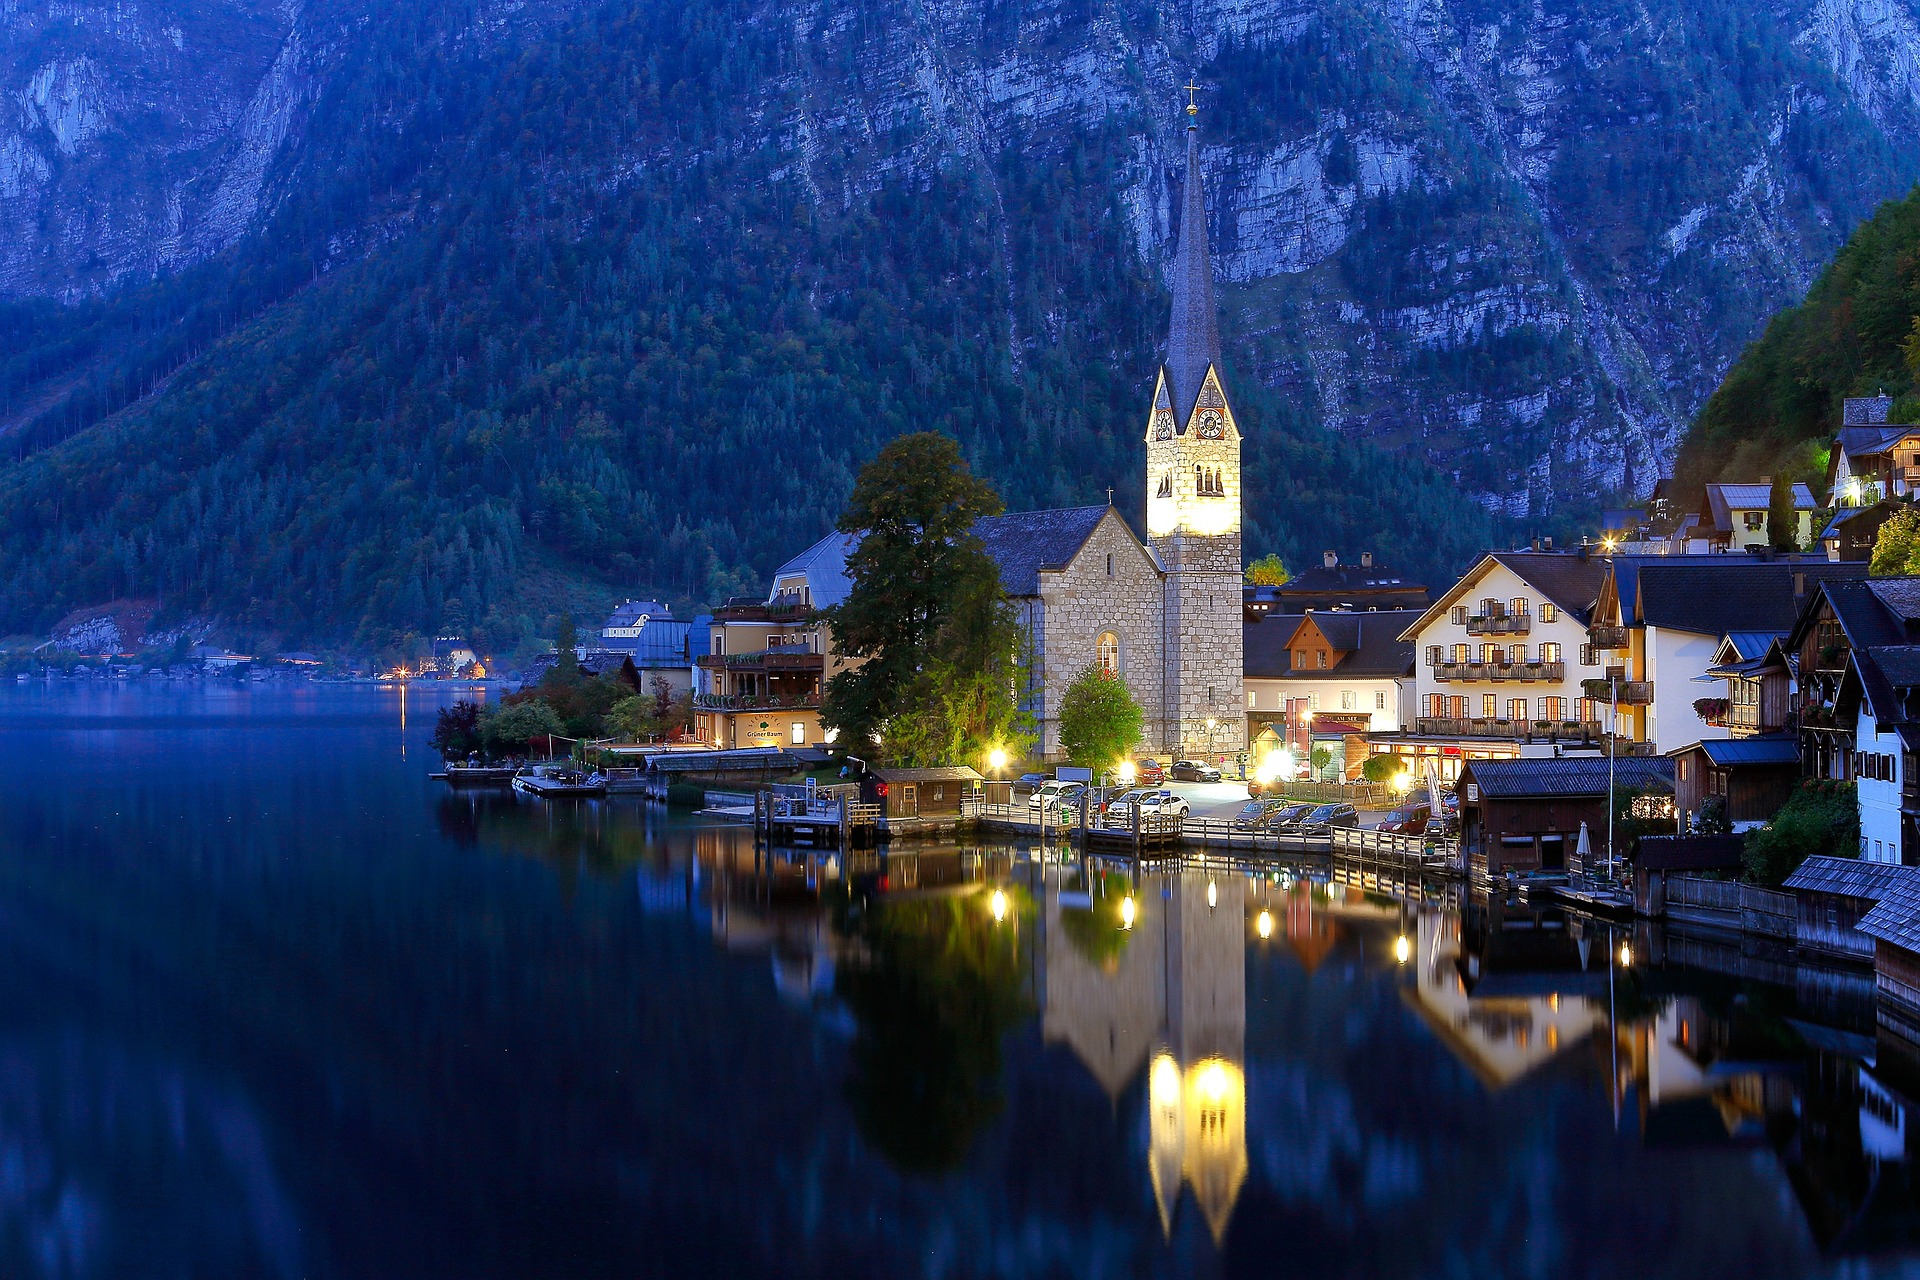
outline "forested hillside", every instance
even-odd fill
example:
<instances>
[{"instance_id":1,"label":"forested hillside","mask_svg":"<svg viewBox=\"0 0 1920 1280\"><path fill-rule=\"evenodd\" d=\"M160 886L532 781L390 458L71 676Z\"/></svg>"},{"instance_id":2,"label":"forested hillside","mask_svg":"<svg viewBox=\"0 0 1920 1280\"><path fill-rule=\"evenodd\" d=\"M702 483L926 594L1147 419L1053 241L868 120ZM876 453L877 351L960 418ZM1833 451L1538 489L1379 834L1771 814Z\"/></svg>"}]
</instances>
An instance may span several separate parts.
<instances>
[{"instance_id":1,"label":"forested hillside","mask_svg":"<svg viewBox=\"0 0 1920 1280\"><path fill-rule=\"evenodd\" d=\"M827 530L858 466L893 434L933 426L953 432L1014 508L1113 499L1138 516L1142 410L1166 321L1162 274L1183 174L1175 85L1199 76L1227 355L1248 440L1249 554L1371 551L1434 578L1491 541L1567 528L1586 507L1649 483L1720 368L1874 205L1920 173L1911 12L1830 0L1811 8L1567 0L1513 14L1452 0L1379 12L1339 2L1028 0L923 13L890 0L490 3L208 0L183 27L101 1L0 11L0 79L18 83L18 120L0 117L0 567L0 631L38 628L72 608L125 597L282 634L374 644L470 618L493 646L526 640L558 606L624 590L698 601L753 587L779 558Z\"/></svg>"},{"instance_id":2,"label":"forested hillside","mask_svg":"<svg viewBox=\"0 0 1920 1280\"><path fill-rule=\"evenodd\" d=\"M1683 447L1679 476L1690 484L1719 477L1741 479L1787 471L1799 478L1825 481L1827 451L1840 420L1842 400L1850 396L1894 395L1893 422L1920 422L1920 398L1914 391L1920 372L1920 188L1901 200L1889 202L1856 231L1799 306L1783 310L1742 356L1704 408Z\"/></svg>"}]
</instances>

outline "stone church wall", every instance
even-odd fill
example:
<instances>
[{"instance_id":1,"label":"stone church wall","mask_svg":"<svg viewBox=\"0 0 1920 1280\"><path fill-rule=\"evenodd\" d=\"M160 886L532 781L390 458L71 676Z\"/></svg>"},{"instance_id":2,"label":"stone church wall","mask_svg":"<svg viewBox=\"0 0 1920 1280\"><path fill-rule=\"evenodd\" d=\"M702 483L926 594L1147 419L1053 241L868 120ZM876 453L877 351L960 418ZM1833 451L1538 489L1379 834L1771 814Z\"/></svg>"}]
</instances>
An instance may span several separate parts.
<instances>
[{"instance_id":1,"label":"stone church wall","mask_svg":"<svg viewBox=\"0 0 1920 1280\"><path fill-rule=\"evenodd\" d=\"M1164 625L1164 586L1158 568L1118 513L1108 513L1074 559L1064 569L1041 573L1042 633L1037 642L1043 689L1039 714L1042 751L1050 758L1059 756L1058 711L1068 685L1081 671L1095 663L1098 637L1109 630L1119 638L1120 672L1144 712L1147 743L1152 747L1163 741Z\"/></svg>"}]
</instances>

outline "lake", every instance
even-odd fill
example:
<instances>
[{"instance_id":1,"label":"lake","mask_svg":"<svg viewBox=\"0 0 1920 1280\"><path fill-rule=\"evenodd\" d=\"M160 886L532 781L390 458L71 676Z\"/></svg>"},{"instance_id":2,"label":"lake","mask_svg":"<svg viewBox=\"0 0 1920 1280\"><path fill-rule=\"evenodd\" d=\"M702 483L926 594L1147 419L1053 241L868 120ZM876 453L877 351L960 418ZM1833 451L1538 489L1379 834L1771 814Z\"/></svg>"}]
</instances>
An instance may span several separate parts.
<instances>
[{"instance_id":1,"label":"lake","mask_svg":"<svg viewBox=\"0 0 1920 1280\"><path fill-rule=\"evenodd\" d=\"M749 832L627 800L562 804L452 792L428 780L433 712L453 695L370 688L36 684L0 690L0 1274L71 1277L1061 1276L1710 1277L1894 1274L1910 1267L1920 1222L1907 1121L1920 1069L1875 1031L1870 973L1796 967L1738 942L1616 927L1454 894L1412 905L1328 881L1324 866L1082 870L1006 844L930 845L850 858L755 850Z\"/></svg>"}]
</instances>

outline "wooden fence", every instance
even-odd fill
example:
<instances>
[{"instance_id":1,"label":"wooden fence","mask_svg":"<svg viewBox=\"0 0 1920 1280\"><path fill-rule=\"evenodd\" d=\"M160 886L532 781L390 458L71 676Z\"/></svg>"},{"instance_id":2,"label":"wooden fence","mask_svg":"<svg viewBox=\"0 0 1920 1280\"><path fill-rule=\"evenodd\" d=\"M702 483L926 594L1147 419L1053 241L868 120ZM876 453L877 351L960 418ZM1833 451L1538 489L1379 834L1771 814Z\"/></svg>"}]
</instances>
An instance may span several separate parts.
<instances>
[{"instance_id":1,"label":"wooden fence","mask_svg":"<svg viewBox=\"0 0 1920 1280\"><path fill-rule=\"evenodd\" d=\"M1665 915L1670 919L1758 933L1791 941L1796 937L1798 902L1793 894L1732 881L1669 874L1665 879Z\"/></svg>"}]
</instances>

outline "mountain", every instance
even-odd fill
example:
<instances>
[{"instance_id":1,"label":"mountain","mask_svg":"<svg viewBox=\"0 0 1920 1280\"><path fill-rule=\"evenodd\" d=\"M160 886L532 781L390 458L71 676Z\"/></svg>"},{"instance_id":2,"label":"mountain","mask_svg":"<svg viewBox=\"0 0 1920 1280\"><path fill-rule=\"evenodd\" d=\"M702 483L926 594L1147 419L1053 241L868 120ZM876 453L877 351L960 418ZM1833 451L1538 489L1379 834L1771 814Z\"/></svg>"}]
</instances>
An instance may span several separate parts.
<instances>
[{"instance_id":1,"label":"mountain","mask_svg":"<svg viewBox=\"0 0 1920 1280\"><path fill-rule=\"evenodd\" d=\"M1801 303L1780 313L1737 361L1703 409L1683 444L1676 474L1687 485L1717 478L1740 479L1784 473L1824 484L1828 454L1845 397L1887 395L1895 397L1890 421L1920 423L1920 399L1914 388L1920 373L1920 190L1901 200L1888 202L1856 230Z\"/></svg>"},{"instance_id":2,"label":"mountain","mask_svg":"<svg viewBox=\"0 0 1920 1280\"><path fill-rule=\"evenodd\" d=\"M1141 413L1166 321L1163 279L1183 178L1177 84L1200 84L1223 332L1249 434L1249 549L1366 550L1436 576L1488 541L1565 526L1610 493L1649 486L1696 408L1770 313L1795 301L1856 223L1920 175L1920 26L1910 2L1545 0L1521 11L1477 0L1155 3L1144 0L963 0L931 10L888 0L486 3L451 0L9 4L0 18L0 472L0 626L37 627L75 607L133 596L250 625L366 639L470 616L503 641L532 634L548 606L626 585L694 599L749 587L781 555L827 528L859 463L890 435L933 424L953 431L1014 507L1099 500L1139 513Z\"/></svg>"}]
</instances>

